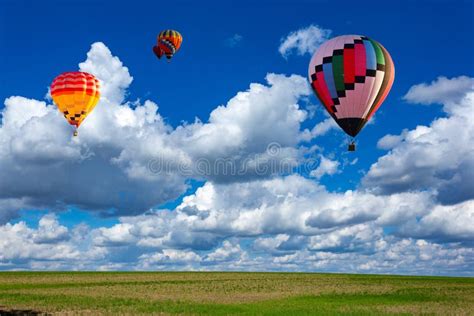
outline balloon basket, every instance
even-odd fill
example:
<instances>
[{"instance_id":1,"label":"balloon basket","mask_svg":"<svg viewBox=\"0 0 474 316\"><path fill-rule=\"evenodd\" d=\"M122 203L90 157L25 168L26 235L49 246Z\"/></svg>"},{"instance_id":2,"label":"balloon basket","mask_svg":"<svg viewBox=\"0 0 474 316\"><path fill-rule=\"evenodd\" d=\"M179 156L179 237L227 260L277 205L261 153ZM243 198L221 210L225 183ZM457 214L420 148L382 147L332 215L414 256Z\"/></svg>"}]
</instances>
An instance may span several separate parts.
<instances>
[{"instance_id":1,"label":"balloon basket","mask_svg":"<svg viewBox=\"0 0 474 316\"><path fill-rule=\"evenodd\" d=\"M356 150L356 146L354 142L351 142L348 146L348 151L350 152L354 152Z\"/></svg>"},{"instance_id":2,"label":"balloon basket","mask_svg":"<svg viewBox=\"0 0 474 316\"><path fill-rule=\"evenodd\" d=\"M78 136L78 132L76 129L73 134L74 137Z\"/></svg>"}]
</instances>

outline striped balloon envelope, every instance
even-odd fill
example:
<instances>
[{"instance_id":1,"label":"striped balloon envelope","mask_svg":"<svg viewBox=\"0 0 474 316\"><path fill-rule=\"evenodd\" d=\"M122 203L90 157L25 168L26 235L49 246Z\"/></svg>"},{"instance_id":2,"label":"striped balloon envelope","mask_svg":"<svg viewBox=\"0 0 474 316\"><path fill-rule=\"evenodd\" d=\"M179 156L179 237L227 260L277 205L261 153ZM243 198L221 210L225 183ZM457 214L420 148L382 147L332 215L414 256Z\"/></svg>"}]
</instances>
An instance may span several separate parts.
<instances>
[{"instance_id":1,"label":"striped balloon envelope","mask_svg":"<svg viewBox=\"0 0 474 316\"><path fill-rule=\"evenodd\" d=\"M172 58L174 54L178 51L181 45L183 39L181 34L177 31L173 30L165 30L160 32L157 38L157 44L153 48L155 55L160 59L164 53L168 60Z\"/></svg>"},{"instance_id":2,"label":"striped balloon envelope","mask_svg":"<svg viewBox=\"0 0 474 316\"><path fill-rule=\"evenodd\" d=\"M387 96L394 80L395 69L392 60L387 50L379 43L365 36L355 35L345 35L336 37L322 44L314 54L310 62L308 72L309 80L313 90L320 101L337 123L348 135L355 137L378 109Z\"/></svg>"},{"instance_id":3,"label":"striped balloon envelope","mask_svg":"<svg viewBox=\"0 0 474 316\"><path fill-rule=\"evenodd\" d=\"M88 115L94 109L100 98L100 88L99 81L91 74L84 72L65 72L54 79L50 87L52 97L59 110L62 112L67 121L77 129ZM77 136L77 130L73 135Z\"/></svg>"}]
</instances>

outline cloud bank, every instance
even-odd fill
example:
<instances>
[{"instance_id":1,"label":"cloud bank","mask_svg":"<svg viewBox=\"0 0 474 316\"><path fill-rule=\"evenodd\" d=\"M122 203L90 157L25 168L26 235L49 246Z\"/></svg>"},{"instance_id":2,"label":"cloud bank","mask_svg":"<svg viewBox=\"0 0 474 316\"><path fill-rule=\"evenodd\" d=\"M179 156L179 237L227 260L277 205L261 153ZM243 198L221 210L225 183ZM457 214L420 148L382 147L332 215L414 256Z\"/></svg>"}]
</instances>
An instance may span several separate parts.
<instances>
[{"instance_id":1,"label":"cloud bank","mask_svg":"<svg viewBox=\"0 0 474 316\"><path fill-rule=\"evenodd\" d=\"M332 130L331 121L325 118L311 129L301 127L311 114L304 106L310 93L304 77L267 74L264 84L254 83L214 110L205 122L198 120L175 127L166 124L153 100L126 102L127 91L133 79L128 70L103 43L94 43L79 69L96 74L103 84L103 97L95 110L84 123L77 138L70 137L72 132L52 104L15 95L5 100L0 133L0 269L155 270L264 270L471 275L474 270L474 222L473 171L474 125L470 119L474 104L472 77L440 78L429 84L414 85L403 98L410 103L442 103L444 116L433 120L431 124L401 131L399 135L386 135L379 140L378 147L386 151L370 168L357 189L332 193L318 180L338 176L346 164L343 157L324 153L310 141ZM84 223L69 225L61 222L60 211L72 206L109 216L119 216L117 224L104 227L91 227ZM46 209L50 211L35 224L11 220L21 210ZM197 190L184 196L178 206L166 210L156 206L185 194L189 178L204 182ZM293 172L291 168L303 165L308 154L318 157L316 165L306 172Z\"/></svg>"}]
</instances>

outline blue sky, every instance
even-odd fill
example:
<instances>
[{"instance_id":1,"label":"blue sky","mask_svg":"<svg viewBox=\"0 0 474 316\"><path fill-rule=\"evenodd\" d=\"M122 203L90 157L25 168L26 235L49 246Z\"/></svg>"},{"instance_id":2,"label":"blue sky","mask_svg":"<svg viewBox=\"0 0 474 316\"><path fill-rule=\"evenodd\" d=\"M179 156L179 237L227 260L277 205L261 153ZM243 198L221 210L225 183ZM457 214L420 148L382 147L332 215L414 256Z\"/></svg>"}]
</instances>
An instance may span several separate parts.
<instances>
[{"instance_id":1,"label":"blue sky","mask_svg":"<svg viewBox=\"0 0 474 316\"><path fill-rule=\"evenodd\" d=\"M133 5L116 1L4 1L0 5L0 66L2 70L0 93L2 118L0 134L0 226L9 243L0 248L0 269L188 269L291 270L436 274L473 274L473 185L469 178L473 140L469 126L454 134L472 108L474 64L472 54L473 6L470 1L416 1L382 2L280 1L211 3L179 2L165 4L135 1ZM323 124L327 118L305 81L311 52L298 53L298 44L283 57L278 48L294 31L316 43L343 34L364 34L382 43L392 55L396 71L394 87L373 121L359 134L357 153L345 152L346 136L330 124L328 130L303 140L304 130ZM70 140L69 130L47 98L47 87L58 73L80 69L97 75L109 91L81 129L81 140ZM213 162L220 158L231 159L234 165L241 166L244 160L262 156L270 144L278 144L278 155L269 157L274 162L291 161L296 171L258 175L251 171L238 176L215 173L204 174L154 173L146 168L155 159L193 165L202 159ZM151 50L158 32L168 27L181 31L185 41L171 63L156 59ZM318 39L309 31L313 27L331 34ZM74 266L71 260L79 253L85 260ZM398 265L394 255L413 259ZM46 248L48 255L27 255ZM294 217L295 225L285 223Z\"/></svg>"}]
</instances>

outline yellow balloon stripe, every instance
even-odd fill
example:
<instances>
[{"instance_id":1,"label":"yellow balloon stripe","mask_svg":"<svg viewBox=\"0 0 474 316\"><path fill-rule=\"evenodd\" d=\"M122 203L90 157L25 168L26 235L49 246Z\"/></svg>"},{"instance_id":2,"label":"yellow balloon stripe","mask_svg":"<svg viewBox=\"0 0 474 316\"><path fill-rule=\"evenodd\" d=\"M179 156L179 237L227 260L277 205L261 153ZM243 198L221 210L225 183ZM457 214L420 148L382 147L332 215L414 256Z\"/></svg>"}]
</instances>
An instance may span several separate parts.
<instances>
[{"instance_id":1,"label":"yellow balloon stripe","mask_svg":"<svg viewBox=\"0 0 474 316\"><path fill-rule=\"evenodd\" d=\"M85 91L78 91L74 92L71 92L60 94L53 96L53 101L57 104L59 109L71 125L75 125L79 127L83 121L94 108L97 104L100 98L99 94L92 96L85 93Z\"/></svg>"}]
</instances>

